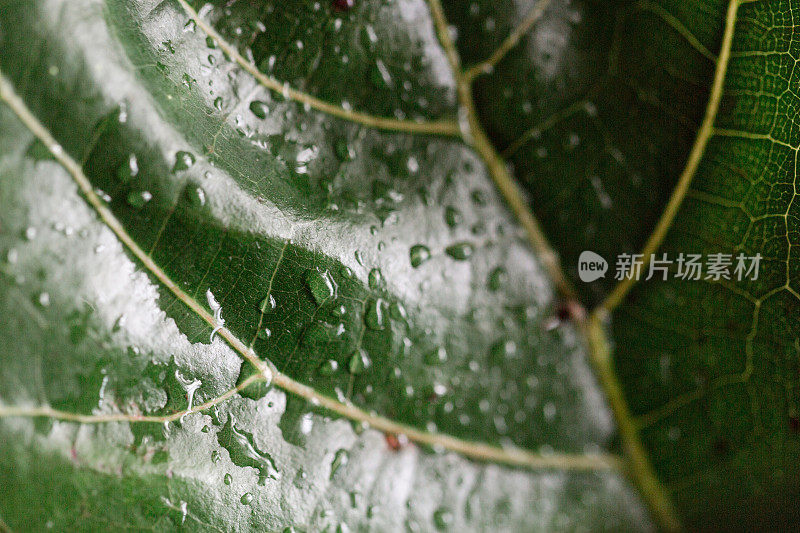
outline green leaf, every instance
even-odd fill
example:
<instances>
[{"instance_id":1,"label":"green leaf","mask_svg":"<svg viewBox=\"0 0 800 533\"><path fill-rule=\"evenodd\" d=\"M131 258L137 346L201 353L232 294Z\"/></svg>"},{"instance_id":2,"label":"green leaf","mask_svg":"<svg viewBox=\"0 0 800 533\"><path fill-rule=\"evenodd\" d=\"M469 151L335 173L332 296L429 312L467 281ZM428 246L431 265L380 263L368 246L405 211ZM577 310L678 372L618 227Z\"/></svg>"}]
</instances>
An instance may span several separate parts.
<instances>
[{"instance_id":1,"label":"green leaf","mask_svg":"<svg viewBox=\"0 0 800 533\"><path fill-rule=\"evenodd\" d=\"M790 42L782 29L795 6L747 2L734 10L736 30L717 3L562 4L501 2L353 2L232 2L41 0L0 2L0 313L0 480L0 529L379 530L647 530L659 527L788 523L797 486L797 314L794 182ZM569 281L579 252L589 247L605 255L639 249L651 234L694 146L728 33L734 37L722 102L706 141L689 192L663 246L666 251L758 251L767 258L758 284L641 283L614 313L614 368L603 355L610 344L595 312L584 320ZM602 300L612 282L577 288L588 303ZM468 68L496 52L498 62L491 74ZM561 272L544 234L563 257L567 275ZM534 220L514 179L530 197Z\"/></svg>"}]
</instances>

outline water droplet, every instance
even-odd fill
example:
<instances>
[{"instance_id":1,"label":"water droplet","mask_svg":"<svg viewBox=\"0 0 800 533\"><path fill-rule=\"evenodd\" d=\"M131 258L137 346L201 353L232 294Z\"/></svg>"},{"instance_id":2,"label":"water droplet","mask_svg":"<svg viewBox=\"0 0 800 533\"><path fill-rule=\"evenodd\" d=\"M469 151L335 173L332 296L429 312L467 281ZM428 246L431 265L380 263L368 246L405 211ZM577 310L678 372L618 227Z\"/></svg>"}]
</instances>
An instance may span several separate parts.
<instances>
[{"instance_id":1,"label":"water droplet","mask_svg":"<svg viewBox=\"0 0 800 533\"><path fill-rule=\"evenodd\" d=\"M216 97L214 101L214 106L217 110L221 111L223 107L223 101L222 97Z\"/></svg>"},{"instance_id":2,"label":"water droplet","mask_svg":"<svg viewBox=\"0 0 800 533\"><path fill-rule=\"evenodd\" d=\"M486 205L487 201L487 196L485 192L481 190L474 190L471 194L472 201L478 206L482 206Z\"/></svg>"},{"instance_id":3,"label":"water droplet","mask_svg":"<svg viewBox=\"0 0 800 533\"><path fill-rule=\"evenodd\" d=\"M194 32L196 28L196 22L192 19L190 19L184 26L183 28L185 32Z\"/></svg>"},{"instance_id":4,"label":"water droplet","mask_svg":"<svg viewBox=\"0 0 800 533\"><path fill-rule=\"evenodd\" d=\"M50 297L49 293L45 292L43 292L39 294L37 298L37 302L43 307L48 307L50 304Z\"/></svg>"},{"instance_id":5,"label":"water droplet","mask_svg":"<svg viewBox=\"0 0 800 533\"><path fill-rule=\"evenodd\" d=\"M251 102L249 107L252 113L257 117L261 119L265 119L268 113L269 109L266 103L261 101L256 100Z\"/></svg>"},{"instance_id":6,"label":"water droplet","mask_svg":"<svg viewBox=\"0 0 800 533\"><path fill-rule=\"evenodd\" d=\"M373 330L382 330L385 326L385 312L386 302L382 299L378 298L369 301L366 308L365 321L367 327Z\"/></svg>"},{"instance_id":7,"label":"water droplet","mask_svg":"<svg viewBox=\"0 0 800 533\"><path fill-rule=\"evenodd\" d=\"M226 473L224 476L223 480L226 485L231 485L232 481L232 477L230 473Z\"/></svg>"},{"instance_id":8,"label":"water droplet","mask_svg":"<svg viewBox=\"0 0 800 533\"><path fill-rule=\"evenodd\" d=\"M424 358L426 364L431 365L437 365L442 363L447 360L447 354L446 350L442 347L437 347L426 354Z\"/></svg>"},{"instance_id":9,"label":"water droplet","mask_svg":"<svg viewBox=\"0 0 800 533\"><path fill-rule=\"evenodd\" d=\"M492 270L488 278L488 288L492 291L496 291L502 288L506 284L507 280L507 271L502 267L497 267Z\"/></svg>"},{"instance_id":10,"label":"water droplet","mask_svg":"<svg viewBox=\"0 0 800 533\"><path fill-rule=\"evenodd\" d=\"M445 209L445 221L450 228L458 226L462 222L463 218L461 212L456 208L448 205Z\"/></svg>"},{"instance_id":11,"label":"water droplet","mask_svg":"<svg viewBox=\"0 0 800 533\"><path fill-rule=\"evenodd\" d=\"M265 340L271 337L271 331L270 329L266 327L262 327L262 328L258 330L256 336L260 339Z\"/></svg>"},{"instance_id":12,"label":"water droplet","mask_svg":"<svg viewBox=\"0 0 800 533\"><path fill-rule=\"evenodd\" d=\"M318 306L322 304L334 296L336 289L336 285L328 271L322 271L315 269L309 272L306 279L309 289Z\"/></svg>"},{"instance_id":13,"label":"water droplet","mask_svg":"<svg viewBox=\"0 0 800 533\"><path fill-rule=\"evenodd\" d=\"M461 242L452 245L446 248L446 253L451 257L456 260L460 261L468 259L472 254L474 250L474 246L468 242Z\"/></svg>"},{"instance_id":14,"label":"water droplet","mask_svg":"<svg viewBox=\"0 0 800 533\"><path fill-rule=\"evenodd\" d=\"M203 188L199 187L200 186L194 187L190 186L187 190L187 194L191 204L195 207L201 207L205 205L206 201L206 194Z\"/></svg>"},{"instance_id":15,"label":"water droplet","mask_svg":"<svg viewBox=\"0 0 800 533\"><path fill-rule=\"evenodd\" d=\"M183 171L189 169L195 162L195 157L192 153L184 151L177 151L176 156L175 163L173 167L173 172Z\"/></svg>"},{"instance_id":16,"label":"water droplet","mask_svg":"<svg viewBox=\"0 0 800 533\"><path fill-rule=\"evenodd\" d=\"M24 234L26 239L30 241L35 239L37 235L37 230L35 227L31 226L31 227L26 228Z\"/></svg>"},{"instance_id":17,"label":"water droplet","mask_svg":"<svg viewBox=\"0 0 800 533\"><path fill-rule=\"evenodd\" d=\"M555 418L556 414L556 409L555 405L551 402L547 402L543 407L543 412L545 419L549 422Z\"/></svg>"},{"instance_id":18,"label":"water droplet","mask_svg":"<svg viewBox=\"0 0 800 533\"><path fill-rule=\"evenodd\" d=\"M201 429L201 432L204 433L208 433L210 432L210 428L208 425L204 425Z\"/></svg>"},{"instance_id":19,"label":"water droplet","mask_svg":"<svg viewBox=\"0 0 800 533\"><path fill-rule=\"evenodd\" d=\"M445 530L452 526L453 518L452 514L449 510L440 507L434 512L433 516L434 524L438 530Z\"/></svg>"},{"instance_id":20,"label":"water droplet","mask_svg":"<svg viewBox=\"0 0 800 533\"><path fill-rule=\"evenodd\" d=\"M245 505L249 505L253 500L253 495L250 493L244 493L241 497L240 499L241 503Z\"/></svg>"},{"instance_id":21,"label":"water droplet","mask_svg":"<svg viewBox=\"0 0 800 533\"><path fill-rule=\"evenodd\" d=\"M221 453L216 450L212 452L211 457L212 462L216 464L217 463L221 460Z\"/></svg>"},{"instance_id":22,"label":"water droplet","mask_svg":"<svg viewBox=\"0 0 800 533\"><path fill-rule=\"evenodd\" d=\"M412 267L417 268L429 259L431 255L428 247L424 245L419 244L411 247L409 252L410 256L410 260Z\"/></svg>"},{"instance_id":23,"label":"water droplet","mask_svg":"<svg viewBox=\"0 0 800 533\"><path fill-rule=\"evenodd\" d=\"M268 313L276 308L276 302L273 296L270 294L262 300L259 304L259 310L263 313Z\"/></svg>"},{"instance_id":24,"label":"water droplet","mask_svg":"<svg viewBox=\"0 0 800 533\"><path fill-rule=\"evenodd\" d=\"M330 376L334 374L338 370L339 366L338 361L330 359L321 364L318 370L319 374L323 376Z\"/></svg>"},{"instance_id":25,"label":"water droplet","mask_svg":"<svg viewBox=\"0 0 800 533\"><path fill-rule=\"evenodd\" d=\"M390 72L384 63L379 59L378 59L370 72L370 80L375 87L381 89L392 87L393 84Z\"/></svg>"},{"instance_id":26,"label":"water droplet","mask_svg":"<svg viewBox=\"0 0 800 533\"><path fill-rule=\"evenodd\" d=\"M237 387L242 386L246 381L251 380L249 384L238 392L243 396L255 400L257 400L265 396L270 389L273 373L269 372L263 373L258 369L249 361L242 361L240 368L240 372L236 383ZM260 376L255 379L254 376Z\"/></svg>"},{"instance_id":27,"label":"water droplet","mask_svg":"<svg viewBox=\"0 0 800 533\"><path fill-rule=\"evenodd\" d=\"M376 267L369 272L368 277L368 284L371 289L375 290L381 287L384 283L384 279L381 270Z\"/></svg>"},{"instance_id":28,"label":"water droplet","mask_svg":"<svg viewBox=\"0 0 800 533\"><path fill-rule=\"evenodd\" d=\"M338 470L343 466L347 465L349 458L349 452L345 449L340 449L335 452L333 460L331 466L330 478L332 479Z\"/></svg>"},{"instance_id":29,"label":"water droplet","mask_svg":"<svg viewBox=\"0 0 800 533\"><path fill-rule=\"evenodd\" d=\"M366 351L362 348L359 348L351 355L348 366L350 373L356 375L361 373L371 366L372 362Z\"/></svg>"},{"instance_id":30,"label":"water droplet","mask_svg":"<svg viewBox=\"0 0 800 533\"><path fill-rule=\"evenodd\" d=\"M148 191L131 191L127 196L127 201L130 206L136 209L140 209L149 202L152 198L152 194Z\"/></svg>"},{"instance_id":31,"label":"water droplet","mask_svg":"<svg viewBox=\"0 0 800 533\"><path fill-rule=\"evenodd\" d=\"M137 159L135 154L130 154L128 160L120 166L117 170L117 176L122 182L126 183L130 181L133 177L137 176L139 172L139 168Z\"/></svg>"},{"instance_id":32,"label":"water droplet","mask_svg":"<svg viewBox=\"0 0 800 533\"><path fill-rule=\"evenodd\" d=\"M344 162L353 159L354 155L353 151L346 139L339 138L335 143L334 149L337 157L340 161Z\"/></svg>"},{"instance_id":33,"label":"water droplet","mask_svg":"<svg viewBox=\"0 0 800 533\"><path fill-rule=\"evenodd\" d=\"M332 6L334 10L342 12L342 11L346 11L352 8L355 4L355 0L332 0Z\"/></svg>"},{"instance_id":34,"label":"water droplet","mask_svg":"<svg viewBox=\"0 0 800 533\"><path fill-rule=\"evenodd\" d=\"M393 302L390 306L389 311L392 318L396 320L407 320L407 313L404 307L401 303L397 302Z\"/></svg>"},{"instance_id":35,"label":"water droplet","mask_svg":"<svg viewBox=\"0 0 800 533\"><path fill-rule=\"evenodd\" d=\"M502 365L506 359L515 357L517 353L517 346L515 342L511 340L497 341L490 349L490 360L497 365Z\"/></svg>"}]
</instances>

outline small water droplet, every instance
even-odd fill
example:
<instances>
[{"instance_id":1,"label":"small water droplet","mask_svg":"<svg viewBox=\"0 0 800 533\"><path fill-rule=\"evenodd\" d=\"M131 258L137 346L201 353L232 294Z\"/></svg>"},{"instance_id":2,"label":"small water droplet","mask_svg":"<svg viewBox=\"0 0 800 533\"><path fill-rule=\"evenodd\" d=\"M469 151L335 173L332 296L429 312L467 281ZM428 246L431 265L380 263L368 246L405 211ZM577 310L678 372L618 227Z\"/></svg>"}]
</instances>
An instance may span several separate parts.
<instances>
[{"instance_id":1,"label":"small water droplet","mask_svg":"<svg viewBox=\"0 0 800 533\"><path fill-rule=\"evenodd\" d=\"M318 306L335 296L336 285L330 274L327 270L323 271L315 269L309 272L306 278L307 285Z\"/></svg>"},{"instance_id":2,"label":"small water droplet","mask_svg":"<svg viewBox=\"0 0 800 533\"><path fill-rule=\"evenodd\" d=\"M332 479L338 470L343 466L347 465L349 458L349 452L345 449L340 449L335 452L333 460L331 466L330 478Z\"/></svg>"},{"instance_id":3,"label":"small water droplet","mask_svg":"<svg viewBox=\"0 0 800 533\"><path fill-rule=\"evenodd\" d=\"M221 460L221 453L216 450L212 452L211 458L212 462L216 464L217 463Z\"/></svg>"},{"instance_id":4,"label":"small water droplet","mask_svg":"<svg viewBox=\"0 0 800 533\"><path fill-rule=\"evenodd\" d=\"M512 340L503 340L495 343L490 350L490 360L497 365L503 365L506 359L515 357L517 353L517 344Z\"/></svg>"},{"instance_id":5,"label":"small water droplet","mask_svg":"<svg viewBox=\"0 0 800 533\"><path fill-rule=\"evenodd\" d=\"M437 347L426 354L424 358L426 364L431 365L437 365L442 363L447 360L447 354L446 350L442 347Z\"/></svg>"},{"instance_id":6,"label":"small water droplet","mask_svg":"<svg viewBox=\"0 0 800 533\"><path fill-rule=\"evenodd\" d=\"M191 186L187 188L187 193L190 203L195 207L201 207L205 205L206 201L206 195L205 191L202 187L196 186Z\"/></svg>"},{"instance_id":7,"label":"small water droplet","mask_svg":"<svg viewBox=\"0 0 800 533\"><path fill-rule=\"evenodd\" d=\"M367 327L373 330L382 330L385 326L385 312L386 302L382 299L378 298L369 301L366 308L365 321Z\"/></svg>"},{"instance_id":8,"label":"small water droplet","mask_svg":"<svg viewBox=\"0 0 800 533\"><path fill-rule=\"evenodd\" d=\"M192 153L184 151L177 151L175 158L175 163L173 167L173 172L183 171L189 169L195 162L195 157Z\"/></svg>"},{"instance_id":9,"label":"small water droplet","mask_svg":"<svg viewBox=\"0 0 800 533\"><path fill-rule=\"evenodd\" d=\"M255 100L251 102L249 107L252 113L257 117L261 119L266 119L269 109L266 103L262 101Z\"/></svg>"},{"instance_id":10,"label":"small water droplet","mask_svg":"<svg viewBox=\"0 0 800 533\"><path fill-rule=\"evenodd\" d=\"M496 291L500 289L504 286L507 281L507 271L502 267L495 267L491 272L488 278L488 288L492 291Z\"/></svg>"},{"instance_id":11,"label":"small water droplet","mask_svg":"<svg viewBox=\"0 0 800 533\"><path fill-rule=\"evenodd\" d=\"M468 259L472 254L474 250L474 246L468 242L461 242L452 245L446 248L446 253L451 257L456 260L460 261Z\"/></svg>"},{"instance_id":12,"label":"small water droplet","mask_svg":"<svg viewBox=\"0 0 800 533\"><path fill-rule=\"evenodd\" d=\"M355 4L355 0L332 0L332 6L335 11L339 11L341 12L346 11L352 8Z\"/></svg>"},{"instance_id":13,"label":"small water droplet","mask_svg":"<svg viewBox=\"0 0 800 533\"><path fill-rule=\"evenodd\" d=\"M36 228L32 226L27 228L26 227L24 234L26 239L30 241L35 239L38 233Z\"/></svg>"},{"instance_id":14,"label":"small water droplet","mask_svg":"<svg viewBox=\"0 0 800 533\"><path fill-rule=\"evenodd\" d=\"M424 245L419 244L411 247L409 252L410 260L412 267L417 268L429 259L431 255L428 247Z\"/></svg>"},{"instance_id":15,"label":"small water droplet","mask_svg":"<svg viewBox=\"0 0 800 533\"><path fill-rule=\"evenodd\" d=\"M49 293L45 292L43 292L38 295L37 302L43 307L48 307L50 304L50 297Z\"/></svg>"},{"instance_id":16,"label":"small water droplet","mask_svg":"<svg viewBox=\"0 0 800 533\"><path fill-rule=\"evenodd\" d=\"M330 359L321 364L318 370L319 374L325 376L330 376L334 374L338 370L339 366L338 361Z\"/></svg>"},{"instance_id":17,"label":"small water droplet","mask_svg":"<svg viewBox=\"0 0 800 533\"><path fill-rule=\"evenodd\" d=\"M354 155L353 151L346 139L341 138L336 140L334 148L337 158L342 162L348 161L353 159Z\"/></svg>"},{"instance_id":18,"label":"small water droplet","mask_svg":"<svg viewBox=\"0 0 800 533\"><path fill-rule=\"evenodd\" d=\"M377 268L373 268L369 273L368 278L368 284L371 289L375 290L381 287L384 283L384 279L381 270Z\"/></svg>"},{"instance_id":19,"label":"small water droplet","mask_svg":"<svg viewBox=\"0 0 800 533\"><path fill-rule=\"evenodd\" d=\"M456 208L448 205L445 209L445 220L448 226L452 228L457 226L461 223L463 218L461 212Z\"/></svg>"},{"instance_id":20,"label":"small water droplet","mask_svg":"<svg viewBox=\"0 0 800 533\"><path fill-rule=\"evenodd\" d=\"M389 311L392 318L396 320L407 320L407 313L404 307L401 303L397 302L393 302L390 306Z\"/></svg>"},{"instance_id":21,"label":"small water droplet","mask_svg":"<svg viewBox=\"0 0 800 533\"><path fill-rule=\"evenodd\" d=\"M241 503L245 505L249 505L253 500L253 496L252 494L248 492L243 494L240 499Z\"/></svg>"},{"instance_id":22,"label":"small water droplet","mask_svg":"<svg viewBox=\"0 0 800 533\"><path fill-rule=\"evenodd\" d=\"M433 517L435 527L439 530L446 530L452 526L453 518L453 514L448 509L440 507L434 512Z\"/></svg>"},{"instance_id":23,"label":"small water droplet","mask_svg":"<svg viewBox=\"0 0 800 533\"><path fill-rule=\"evenodd\" d=\"M137 176L139 172L139 168L137 159L135 154L130 154L126 162L121 165L117 170L117 176L121 181L125 183L129 182L132 178Z\"/></svg>"},{"instance_id":24,"label":"small water droplet","mask_svg":"<svg viewBox=\"0 0 800 533\"><path fill-rule=\"evenodd\" d=\"M148 191L131 191L126 197L128 204L132 207L136 209L140 209L149 202L152 198L152 194Z\"/></svg>"},{"instance_id":25,"label":"small water droplet","mask_svg":"<svg viewBox=\"0 0 800 533\"><path fill-rule=\"evenodd\" d=\"M358 375L371 366L372 362L366 351L362 348L358 348L351 356L349 362L348 367L351 374Z\"/></svg>"},{"instance_id":26,"label":"small water droplet","mask_svg":"<svg viewBox=\"0 0 800 533\"><path fill-rule=\"evenodd\" d=\"M262 300L259 304L259 310L263 313L268 313L276 308L276 302L274 297L270 294Z\"/></svg>"},{"instance_id":27,"label":"small water droplet","mask_svg":"<svg viewBox=\"0 0 800 533\"><path fill-rule=\"evenodd\" d=\"M485 192L481 190L474 190L471 194L472 201L478 206L482 206L486 205L487 201L487 196Z\"/></svg>"},{"instance_id":28,"label":"small water droplet","mask_svg":"<svg viewBox=\"0 0 800 533\"><path fill-rule=\"evenodd\" d=\"M231 485L232 481L232 477L230 473L226 473L224 476L223 480L226 485Z\"/></svg>"}]
</instances>

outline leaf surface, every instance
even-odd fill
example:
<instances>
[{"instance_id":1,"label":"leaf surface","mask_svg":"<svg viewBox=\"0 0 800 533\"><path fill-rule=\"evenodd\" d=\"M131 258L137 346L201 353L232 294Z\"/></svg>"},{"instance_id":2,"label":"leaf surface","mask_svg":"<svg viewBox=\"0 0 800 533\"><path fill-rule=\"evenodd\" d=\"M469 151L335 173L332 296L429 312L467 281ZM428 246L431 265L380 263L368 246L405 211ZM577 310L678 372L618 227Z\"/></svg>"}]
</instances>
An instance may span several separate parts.
<instances>
[{"instance_id":1,"label":"leaf surface","mask_svg":"<svg viewBox=\"0 0 800 533\"><path fill-rule=\"evenodd\" d=\"M0 518L9 528L263 530L647 530L666 523L647 485L688 525L734 526L746 517L774 528L789 522L797 486L797 377L796 270L793 108L789 3L745 3L736 10L731 58L713 131L663 248L669 252L760 252L766 259L758 284L646 283L636 286L612 317L613 380L621 382L624 399L609 395L608 377L597 363L601 345L586 337L584 324L567 320L549 250L510 200L495 150L505 157L571 278L579 251L590 248L606 256L640 249L654 228L697 142L730 19L721 3L448 2L439 16L437 1L316 3L42 0L0 3L0 68L4 82L0 121L0 245L4 343L0 351L0 474L11 489L0 500ZM442 30L446 18L472 85L475 108L465 107L462 75ZM520 28L526 29L488 73L471 72ZM601 301L615 283L610 279L577 289L587 304ZM629 455L630 438L643 444L644 455Z\"/></svg>"}]
</instances>

